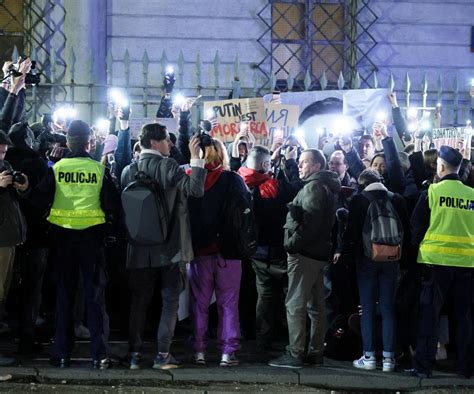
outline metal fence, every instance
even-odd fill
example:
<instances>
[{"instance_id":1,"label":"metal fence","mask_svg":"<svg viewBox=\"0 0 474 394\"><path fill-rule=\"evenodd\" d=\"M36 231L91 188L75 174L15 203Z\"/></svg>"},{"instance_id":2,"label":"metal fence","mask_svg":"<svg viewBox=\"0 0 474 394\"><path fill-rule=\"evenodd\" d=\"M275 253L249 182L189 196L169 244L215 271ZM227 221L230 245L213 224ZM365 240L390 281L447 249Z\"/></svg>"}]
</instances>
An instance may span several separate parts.
<instances>
[{"instance_id":1,"label":"metal fence","mask_svg":"<svg viewBox=\"0 0 474 394\"><path fill-rule=\"evenodd\" d=\"M122 59L113 59L110 52L107 57L105 66L107 71L107 83L97 83L94 79L92 54L87 61L89 76L89 81L76 81L76 72L77 60L73 49L67 58L67 65L65 75L61 69L61 76L56 74L57 62L53 50L48 79L52 82L41 84L28 90L28 105L30 121L37 121L42 113L50 112L58 105L67 104L77 107L82 118L90 122L106 114L107 90L112 87L124 88L128 92L134 116L141 117L153 117L155 113L162 94L162 86L151 85L149 80L150 62L146 50L142 56L141 78L134 77L131 83L131 62L127 49ZM186 60L182 52L174 64L176 79L175 90L189 96L202 95L201 106L203 100L226 99L232 91L233 97L254 97L272 92L277 84L277 80L274 74L262 90L262 77L256 67L250 69L242 70L238 56L236 56L232 71L223 76L223 68L217 51L213 59L212 76L203 84L202 64L199 54L194 61ZM437 103L442 103L442 125L463 125L471 113L472 101L469 96L468 87L461 87L456 74L449 80L443 80L441 74L435 83L429 82L426 75L417 87L412 83L409 75L397 76L391 74L386 83L379 83L378 75L375 71L372 76L371 84L373 88L387 88L398 93L399 104L402 108L413 107L429 111L434 109ZM327 90L329 86L325 71L318 80L312 80L309 71L299 85L304 90ZM337 84L337 89L355 89L368 88L361 80L357 71L350 87L341 71ZM290 72L286 81L284 91L295 91L295 80ZM117 64L117 60L123 60L123 75L115 75L116 71L112 67L113 63ZM161 57L160 66L162 76L169 62L164 50ZM185 64L194 63L194 75L190 76L184 74ZM119 85L113 85L115 78L124 81ZM184 83L193 79L195 83ZM399 80L403 80L401 84L395 83ZM277 85L281 87L281 80Z\"/></svg>"}]
</instances>

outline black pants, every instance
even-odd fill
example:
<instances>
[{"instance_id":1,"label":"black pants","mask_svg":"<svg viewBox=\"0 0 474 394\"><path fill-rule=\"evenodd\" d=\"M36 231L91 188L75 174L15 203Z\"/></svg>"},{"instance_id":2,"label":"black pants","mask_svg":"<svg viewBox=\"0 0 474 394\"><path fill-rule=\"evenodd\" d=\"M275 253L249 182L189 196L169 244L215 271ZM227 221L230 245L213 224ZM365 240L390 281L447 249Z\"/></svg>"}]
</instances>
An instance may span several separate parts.
<instances>
[{"instance_id":1,"label":"black pants","mask_svg":"<svg viewBox=\"0 0 474 394\"><path fill-rule=\"evenodd\" d=\"M281 315L281 319L285 320L286 316L285 307L285 299L288 286L287 263L286 258L279 260L273 261L269 263L255 259L252 260L252 266L255 272L256 278L256 287L258 296L256 308L256 334L257 344L264 346L270 345L275 336L275 328L278 326L277 321L277 317L279 310L284 312Z\"/></svg>"},{"instance_id":2,"label":"black pants","mask_svg":"<svg viewBox=\"0 0 474 394\"><path fill-rule=\"evenodd\" d=\"M103 359L106 354L106 327L108 319L105 309L105 303L104 292L106 283L105 264L103 256L103 247L102 238L99 232L92 228L85 230L69 230L61 229L56 236L57 240L53 253L57 286L56 332L55 337L56 356L62 358L70 358L74 342L74 306L78 283L79 271L82 275L87 312L87 323L91 336L91 354L94 359Z\"/></svg>"},{"instance_id":3,"label":"black pants","mask_svg":"<svg viewBox=\"0 0 474 394\"><path fill-rule=\"evenodd\" d=\"M130 269L129 274L129 285L131 292L131 299L129 323L129 340L130 352L140 352L143 344L143 337L148 307L153 296L155 286L159 280L161 287L161 294L162 302L161 315L157 334L158 352L168 353L174 334L176 323L178 310L179 294L181 290L180 270L178 264L173 264L167 266L156 268Z\"/></svg>"},{"instance_id":4,"label":"black pants","mask_svg":"<svg viewBox=\"0 0 474 394\"><path fill-rule=\"evenodd\" d=\"M453 305L456 321L456 339L458 362L458 373L465 375L470 373L471 365L470 343L471 337L471 281L472 269L455 267L433 266L432 268L426 267L423 275L420 300L420 311L416 352L414 360L414 367L423 372L431 372L434 364L439 334L439 318L441 309L447 298L449 292L452 292Z\"/></svg>"},{"instance_id":5,"label":"black pants","mask_svg":"<svg viewBox=\"0 0 474 394\"><path fill-rule=\"evenodd\" d=\"M20 344L27 346L33 344L35 337L35 324L38 307L38 303L41 298L41 293L44 274L46 270L48 251L46 248L31 249L19 248L18 253L18 260L20 268L20 272L21 278L19 294L19 323L20 321L19 332Z\"/></svg>"}]
</instances>

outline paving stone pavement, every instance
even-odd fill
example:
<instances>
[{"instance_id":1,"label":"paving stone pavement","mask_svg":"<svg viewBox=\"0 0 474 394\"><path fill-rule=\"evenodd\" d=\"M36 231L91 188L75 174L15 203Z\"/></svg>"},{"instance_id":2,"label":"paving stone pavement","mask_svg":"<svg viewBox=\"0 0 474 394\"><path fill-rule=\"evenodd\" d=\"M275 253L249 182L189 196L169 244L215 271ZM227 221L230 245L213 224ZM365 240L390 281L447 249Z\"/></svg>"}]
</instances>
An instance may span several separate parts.
<instances>
[{"instance_id":1,"label":"paving stone pavement","mask_svg":"<svg viewBox=\"0 0 474 394\"><path fill-rule=\"evenodd\" d=\"M20 385L33 384L37 392L42 384L50 388L68 384L73 393L73 387L123 387L133 388L146 387L180 391L187 388L200 391L203 386L208 393L213 386L220 387L219 393L227 386L231 390L252 391L252 387L258 385L257 391L290 391L294 392L305 391L306 388L319 389L323 392L340 391L346 392L361 391L394 392L434 392L474 392L474 380L461 379L452 373L436 371L432 379L421 379L410 377L398 372L392 373L383 373L380 369L373 371L362 371L354 369L349 361L337 361L326 358L323 367L307 367L297 370L268 367L265 362L280 353L258 354L253 341L244 341L242 349L239 353L240 366L231 368L218 367L219 355L214 344L211 340L207 367L194 366L190 362L189 346L183 338L172 345L173 354L184 364L179 369L160 371L151 369L154 352L154 343L147 342L143 353L145 360L144 369L133 371L129 370L124 362L120 363L120 358L127 354L127 344L124 340L110 343L115 364L113 368L103 371L91 370L87 341L76 342L71 369L60 369L50 366L48 361L50 346L46 346L43 352L27 357L17 357L17 366L0 368L0 375L12 374L12 379L7 382L0 382L0 392L9 391L21 392L26 388ZM0 344L0 352L7 354L14 351L14 347L3 340Z\"/></svg>"}]
</instances>

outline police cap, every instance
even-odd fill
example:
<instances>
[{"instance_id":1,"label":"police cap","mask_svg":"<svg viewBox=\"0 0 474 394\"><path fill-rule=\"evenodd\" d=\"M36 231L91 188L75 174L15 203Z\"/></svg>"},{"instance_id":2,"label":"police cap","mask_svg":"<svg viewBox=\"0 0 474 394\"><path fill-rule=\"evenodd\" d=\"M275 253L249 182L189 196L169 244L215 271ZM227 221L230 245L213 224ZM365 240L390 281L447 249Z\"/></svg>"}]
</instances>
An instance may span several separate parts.
<instances>
[{"instance_id":1,"label":"police cap","mask_svg":"<svg viewBox=\"0 0 474 394\"><path fill-rule=\"evenodd\" d=\"M439 157L449 164L454 167L459 167L462 161L462 157L461 153L457 150L451 147L444 145L442 145L439 150Z\"/></svg>"}]
</instances>

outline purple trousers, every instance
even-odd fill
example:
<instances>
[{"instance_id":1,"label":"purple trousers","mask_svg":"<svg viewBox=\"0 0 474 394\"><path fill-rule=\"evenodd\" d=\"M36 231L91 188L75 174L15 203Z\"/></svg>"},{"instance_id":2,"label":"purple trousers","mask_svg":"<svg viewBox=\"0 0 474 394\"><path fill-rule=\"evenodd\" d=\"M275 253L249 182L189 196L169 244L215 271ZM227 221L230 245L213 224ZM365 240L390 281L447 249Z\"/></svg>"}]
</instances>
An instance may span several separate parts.
<instances>
[{"instance_id":1,"label":"purple trousers","mask_svg":"<svg viewBox=\"0 0 474 394\"><path fill-rule=\"evenodd\" d=\"M190 291L190 309L193 325L193 348L195 352L205 352L207 344L207 336L209 307L214 290L215 291L218 315L218 338L222 353L232 353L240 349L240 338L239 311L238 307L241 276L241 260L226 260L219 254L197 257L191 261L188 272Z\"/></svg>"}]
</instances>

